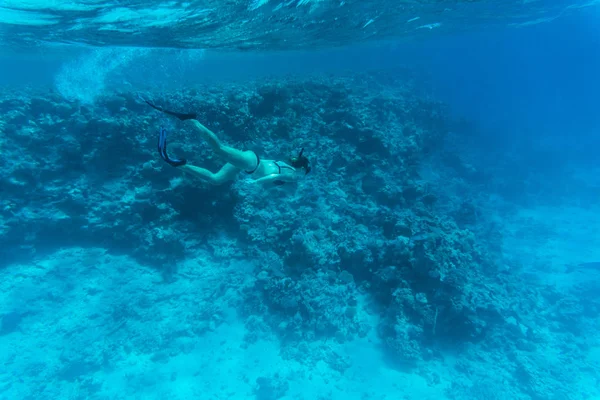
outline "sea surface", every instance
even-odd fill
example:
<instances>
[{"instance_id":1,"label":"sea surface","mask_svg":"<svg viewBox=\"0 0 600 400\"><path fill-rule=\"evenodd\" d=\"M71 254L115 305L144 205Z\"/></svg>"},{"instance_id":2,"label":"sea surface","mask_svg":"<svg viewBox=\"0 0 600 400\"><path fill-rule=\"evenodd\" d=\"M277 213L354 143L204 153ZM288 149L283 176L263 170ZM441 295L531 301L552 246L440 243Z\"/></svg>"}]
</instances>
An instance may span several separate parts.
<instances>
[{"instance_id":1,"label":"sea surface","mask_svg":"<svg viewBox=\"0 0 600 400\"><path fill-rule=\"evenodd\" d=\"M600 2L595 0L502 1L280 0L105 1L101 0L3 0L0 4L0 400L76 399L329 400L600 400Z\"/></svg>"}]
</instances>

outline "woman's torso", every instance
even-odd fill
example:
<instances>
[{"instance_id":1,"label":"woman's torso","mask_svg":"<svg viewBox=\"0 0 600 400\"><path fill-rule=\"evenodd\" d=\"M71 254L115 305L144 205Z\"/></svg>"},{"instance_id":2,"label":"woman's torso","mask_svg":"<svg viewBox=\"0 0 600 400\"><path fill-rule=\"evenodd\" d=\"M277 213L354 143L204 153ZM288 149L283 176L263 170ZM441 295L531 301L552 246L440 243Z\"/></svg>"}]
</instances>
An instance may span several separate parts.
<instances>
[{"instance_id":1,"label":"woman's torso","mask_svg":"<svg viewBox=\"0 0 600 400\"><path fill-rule=\"evenodd\" d=\"M252 178L256 179L273 174L277 174L281 175L286 174L292 174L296 171L294 168L286 163L281 161L271 160L261 160L260 164L255 172L251 174Z\"/></svg>"}]
</instances>

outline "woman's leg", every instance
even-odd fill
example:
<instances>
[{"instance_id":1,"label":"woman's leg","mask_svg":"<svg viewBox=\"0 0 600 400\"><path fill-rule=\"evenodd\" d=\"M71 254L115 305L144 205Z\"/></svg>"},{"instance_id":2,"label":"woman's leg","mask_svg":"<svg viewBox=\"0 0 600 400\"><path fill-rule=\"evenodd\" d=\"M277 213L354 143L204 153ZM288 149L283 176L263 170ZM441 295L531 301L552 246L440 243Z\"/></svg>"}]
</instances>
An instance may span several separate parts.
<instances>
[{"instance_id":1,"label":"woman's leg","mask_svg":"<svg viewBox=\"0 0 600 400\"><path fill-rule=\"evenodd\" d=\"M256 154L251 151L243 151L223 145L215 134L203 125L198 120L189 120L187 123L192 125L202 136L208 143L216 154L224 158L229 163L241 170L252 171L256 169L258 165L258 159Z\"/></svg>"},{"instance_id":2,"label":"woman's leg","mask_svg":"<svg viewBox=\"0 0 600 400\"><path fill-rule=\"evenodd\" d=\"M187 164L180 167L179 168L193 176L200 179L213 185L220 185L234 179L240 171L240 169L229 163L226 163L217 173L213 173L206 169L199 167Z\"/></svg>"}]
</instances>

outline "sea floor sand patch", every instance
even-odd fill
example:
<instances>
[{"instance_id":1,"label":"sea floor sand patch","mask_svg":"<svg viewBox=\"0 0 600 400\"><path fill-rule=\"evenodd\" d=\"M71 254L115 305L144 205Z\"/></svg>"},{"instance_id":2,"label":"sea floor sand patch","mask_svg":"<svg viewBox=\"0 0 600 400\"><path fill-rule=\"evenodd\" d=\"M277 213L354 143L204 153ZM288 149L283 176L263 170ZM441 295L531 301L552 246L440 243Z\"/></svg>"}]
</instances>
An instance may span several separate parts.
<instances>
[{"instance_id":1,"label":"sea floor sand patch","mask_svg":"<svg viewBox=\"0 0 600 400\"><path fill-rule=\"evenodd\" d=\"M105 395L110 397L131 390L126 387L132 382L143 382L149 371L156 376L169 378L153 381L152 385L136 389L136 393L142 394L148 398L159 398L164 395L174 399L183 399L201 396L206 399L308 399L356 400L368 398L377 399L396 399L400 396L405 399L444 399L442 386L430 387L423 377L413 374L405 374L386 367L382 361L381 352L368 338L343 345L314 342L308 348L316 351L324 345L329 346L341 356L348 358L351 366L345 373L341 373L322 361L311 367L301 360L291 360L282 358L280 342L272 337L248 345L245 341L246 329L241 321L233 319L214 331L198 339L194 350L186 354L177 355L162 363L141 363L136 358L123 362L132 366L116 371L110 376L97 378L115 383L106 387ZM281 396L267 395L278 390ZM313 356L307 352L306 357Z\"/></svg>"},{"instance_id":2,"label":"sea floor sand patch","mask_svg":"<svg viewBox=\"0 0 600 400\"><path fill-rule=\"evenodd\" d=\"M395 370L386 365L375 328L364 338L340 344L331 339L302 343L304 353L282 351L285 347L273 333L248 343L248 329L230 305L240 300L236 286L244 286L251 277L251 267L242 262L214 263L204 254L180 265L180 276L175 283L163 285L158 272L150 270L125 257L114 257L100 249L78 249L63 250L28 266L19 266L19 277L10 279L11 267L3 269L1 308L33 313L27 316L17 330L0 338L1 362L8 367L0 376L0 387L4 395L12 398L82 396L96 394L113 400L137 395L149 399L232 399L392 399L397 399L400 392L407 399L443 399L443 385L430 386L422 376ZM234 283L224 292L216 289L226 282ZM11 378L15 373L21 377L18 383Z\"/></svg>"},{"instance_id":3,"label":"sea floor sand patch","mask_svg":"<svg viewBox=\"0 0 600 400\"><path fill-rule=\"evenodd\" d=\"M575 207L537 207L535 208L521 208L514 217L509 217L505 224L504 250L505 254L518 258L523 265L536 266L544 272L554 273L566 271L568 265L600 261L600 218L597 217L600 210Z\"/></svg>"}]
</instances>

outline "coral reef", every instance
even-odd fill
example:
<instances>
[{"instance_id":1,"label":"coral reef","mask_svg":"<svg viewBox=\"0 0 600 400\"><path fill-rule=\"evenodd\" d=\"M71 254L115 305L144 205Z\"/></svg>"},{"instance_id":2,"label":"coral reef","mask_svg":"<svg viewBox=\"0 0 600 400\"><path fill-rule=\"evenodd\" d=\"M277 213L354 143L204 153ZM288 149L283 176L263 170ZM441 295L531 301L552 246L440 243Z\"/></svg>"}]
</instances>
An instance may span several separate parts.
<instances>
[{"instance_id":1,"label":"coral reef","mask_svg":"<svg viewBox=\"0 0 600 400\"><path fill-rule=\"evenodd\" d=\"M289 341L324 335L347 341L365 329L356 311L356 293L371 293L382 313L379 331L386 343L401 358L419 359L426 339L451 337L459 341L478 338L487 324L476 318L478 308L494 308L485 295L483 268L490 262L468 229L459 229L452 219L435 211L436 196L419 177L419 164L441 149L449 121L442 104L415 97L410 76L385 71L334 77L320 76L192 88L159 96L149 93L158 104L179 110L195 110L201 120L231 146L256 149L265 157L284 158L302 147L312 160L313 170L297 188L260 192L242 182L214 188L180 177L176 171L160 163L154 153L155 133L165 117L142 105L134 93L123 92L105 96L93 107L65 101L55 94L3 95L0 107L8 111L3 121L9 138L3 145L8 156L2 159L2 186L13 195L3 203L3 242L19 243L20 251L5 252L4 257L20 257L60 245L104 244L108 248L134 255L164 271L165 280L173 276L176 262L206 241L215 241L223 231L233 232L238 250L258 258L261 266L245 307L248 314L268 308L269 322ZM191 162L216 168L219 163L200 140L169 120L172 141L188 154Z\"/></svg>"},{"instance_id":2,"label":"coral reef","mask_svg":"<svg viewBox=\"0 0 600 400\"><path fill-rule=\"evenodd\" d=\"M242 296L230 302L245 318L247 347L272 334L282 341L284 356L313 367L324 361L342 375L350 365L330 348L312 346L317 338L343 344L376 334L390 362L401 369L418 369L423 360L434 361L461 350L474 359L477 346L504 350L512 371L502 373L532 399L541 399L560 388L536 367L535 349L548 341L542 333L556 325L575 337L584 329L576 316L596 314L599 304L530 289L515 302L514 295L523 289L517 277L507 274L501 254L502 235L492 220L482 215L481 200L465 182L477 187L483 176L466 158L448 146L450 132L458 127L449 118L442 104L416 96L410 75L402 71L381 71L372 73L278 79L195 87L168 93L145 93L166 108L194 112L230 146L255 150L264 159L285 159L303 147L314 168L301 183L260 191L240 177L236 182L215 188L182 176L177 170L160 162L155 152L157 129L163 124L169 131L172 151L185 154L190 163L216 169L222 162L190 131L144 105L135 93L122 91L99 98L95 106L66 101L52 91L3 92L0 101L3 156L0 160L0 256L7 265L32 259L67 246L100 246L113 253L125 253L161 272L164 283L177 280L180 262L205 250L218 260L250 259L255 266L234 284ZM189 315L180 316L187 326L171 336L140 336L125 344L152 354L152 361L159 364L186 347L186 338L214 330L225 318L223 309L206 302ZM62 353L59 379L80 382L93 388L96 383L81 381L89 372L111 365L115 356L89 345L86 353ZM107 313L119 330L122 324L136 325L153 300L145 294L126 300L112 299ZM282 376L257 376L254 394L258 399L281 398L290 388ZM2 316L1 335L17 331L29 314L23 310L8 310ZM485 384L478 388L455 382L451 393L458 398L487 398ZM528 311L528 304L548 304L550 319L542 321ZM445 173L436 183L428 179L427 170L437 166ZM434 384L440 380L434 373L422 372ZM228 287L218 286L213 289L224 296ZM456 367L472 374L469 364ZM159 315L151 320L160 325Z\"/></svg>"}]
</instances>

